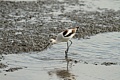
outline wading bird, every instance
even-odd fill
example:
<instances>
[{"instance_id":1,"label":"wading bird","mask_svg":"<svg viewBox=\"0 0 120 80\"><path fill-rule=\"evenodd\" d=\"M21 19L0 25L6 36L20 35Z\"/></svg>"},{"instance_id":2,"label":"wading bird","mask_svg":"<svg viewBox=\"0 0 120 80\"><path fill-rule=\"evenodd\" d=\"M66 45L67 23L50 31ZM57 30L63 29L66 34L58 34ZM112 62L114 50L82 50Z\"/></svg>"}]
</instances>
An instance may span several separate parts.
<instances>
[{"instance_id":1,"label":"wading bird","mask_svg":"<svg viewBox=\"0 0 120 80\"><path fill-rule=\"evenodd\" d=\"M56 39L50 39L50 44L56 44L62 42L67 42L67 49L65 51L65 58L69 57L67 55L69 48L72 44L71 38L74 36L79 27L74 27L76 28L70 29L65 30L57 35ZM68 45L68 43L70 40L70 45Z\"/></svg>"}]
</instances>

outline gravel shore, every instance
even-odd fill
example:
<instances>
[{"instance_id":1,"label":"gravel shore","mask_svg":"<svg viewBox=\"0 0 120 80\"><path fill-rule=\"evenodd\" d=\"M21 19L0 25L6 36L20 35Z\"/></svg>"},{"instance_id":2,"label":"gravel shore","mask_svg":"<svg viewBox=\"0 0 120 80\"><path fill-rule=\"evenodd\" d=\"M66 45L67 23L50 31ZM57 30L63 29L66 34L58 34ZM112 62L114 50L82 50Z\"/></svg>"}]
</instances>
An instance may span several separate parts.
<instances>
[{"instance_id":1,"label":"gravel shore","mask_svg":"<svg viewBox=\"0 0 120 80\"><path fill-rule=\"evenodd\" d=\"M67 11L67 8L65 8L64 4L66 4L70 6L77 6L75 5L81 6L85 6L84 3L72 0L69 1L67 0L63 2L51 0L45 0L41 1L33 1L27 2L23 1L19 2L5 1L0 1L0 54L9 54L25 52L34 51L42 51L47 44L49 39L51 38L55 38L57 34L67 28L75 27L78 26L80 27L79 31L74 38L78 38L78 39L82 38L86 38L86 36L89 36L94 35L99 33L108 32L120 31L120 10L117 11L109 9L98 9L102 11L103 12L97 11L86 11L81 9L77 10Z\"/></svg>"}]
</instances>

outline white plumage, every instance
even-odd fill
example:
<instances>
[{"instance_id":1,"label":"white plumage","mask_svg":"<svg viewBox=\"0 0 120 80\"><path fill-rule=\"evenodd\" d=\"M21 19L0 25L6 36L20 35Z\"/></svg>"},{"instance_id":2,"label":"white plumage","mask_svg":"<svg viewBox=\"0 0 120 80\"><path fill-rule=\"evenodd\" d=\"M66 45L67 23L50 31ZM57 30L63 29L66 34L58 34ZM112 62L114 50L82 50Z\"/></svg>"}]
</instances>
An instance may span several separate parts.
<instances>
[{"instance_id":1,"label":"white plumage","mask_svg":"<svg viewBox=\"0 0 120 80\"><path fill-rule=\"evenodd\" d=\"M64 42L68 42L75 34L78 28L77 26L76 28L70 29L65 30L57 35L56 39L50 39L50 43L56 44L57 43Z\"/></svg>"},{"instance_id":2,"label":"white plumage","mask_svg":"<svg viewBox=\"0 0 120 80\"><path fill-rule=\"evenodd\" d=\"M69 29L65 30L57 35L56 39L50 39L50 44L56 44L62 42L67 42L67 48L65 52L65 56L67 59L67 54L70 46L71 46L72 43L73 42L69 39L73 38L73 37L78 29L80 27L75 27L77 28ZM70 45L68 45L68 41L70 41L71 43Z\"/></svg>"}]
</instances>

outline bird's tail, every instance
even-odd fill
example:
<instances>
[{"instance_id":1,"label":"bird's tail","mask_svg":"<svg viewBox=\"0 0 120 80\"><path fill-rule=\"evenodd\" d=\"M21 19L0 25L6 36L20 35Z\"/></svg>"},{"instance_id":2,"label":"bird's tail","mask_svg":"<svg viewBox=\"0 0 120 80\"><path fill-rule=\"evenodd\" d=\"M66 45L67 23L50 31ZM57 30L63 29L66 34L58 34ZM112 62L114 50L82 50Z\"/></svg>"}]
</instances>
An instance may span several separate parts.
<instances>
[{"instance_id":1,"label":"bird's tail","mask_svg":"<svg viewBox=\"0 0 120 80\"><path fill-rule=\"evenodd\" d=\"M79 26L75 27L76 31L78 31L79 27L77 27Z\"/></svg>"},{"instance_id":2,"label":"bird's tail","mask_svg":"<svg viewBox=\"0 0 120 80\"><path fill-rule=\"evenodd\" d=\"M77 26L76 28L78 29L80 27Z\"/></svg>"}]
</instances>

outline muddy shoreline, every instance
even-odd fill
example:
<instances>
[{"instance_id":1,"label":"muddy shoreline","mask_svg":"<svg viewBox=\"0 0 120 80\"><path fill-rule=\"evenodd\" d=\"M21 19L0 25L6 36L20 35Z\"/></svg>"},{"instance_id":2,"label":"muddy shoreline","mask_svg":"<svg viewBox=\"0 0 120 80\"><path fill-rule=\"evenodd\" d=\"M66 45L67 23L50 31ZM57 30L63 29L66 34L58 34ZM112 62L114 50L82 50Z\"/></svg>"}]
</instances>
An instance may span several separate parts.
<instances>
[{"instance_id":1,"label":"muddy shoreline","mask_svg":"<svg viewBox=\"0 0 120 80\"><path fill-rule=\"evenodd\" d=\"M0 54L10 54L24 52L35 51L39 51L43 50L46 45L51 37L55 37L57 33L61 32L62 31L66 28L75 27L75 26L79 26L80 28L79 32L76 34L76 38L80 39L81 38L85 38L85 36L89 36L94 35L99 33L108 32L120 31L120 9L119 11L103 9L105 10L103 12L93 11L94 12L86 11L74 10L70 12L64 12L56 16L52 15L52 12L64 9L64 8L63 4L65 3L70 5L74 5L77 3L75 2L71 3L67 1L66 2L62 2L50 0L49 1L45 1L29 2L23 2L25 1L20 2L2 1L0 3L0 27L0 50ZM70 22L66 22L61 20L64 18L67 18L65 19L70 20ZM46 7L50 5L52 7Z\"/></svg>"}]
</instances>

